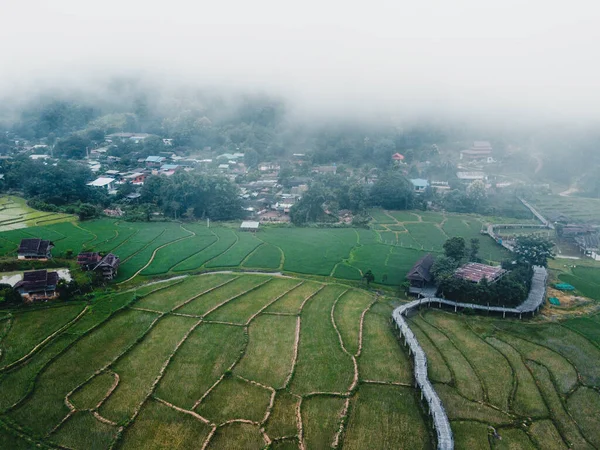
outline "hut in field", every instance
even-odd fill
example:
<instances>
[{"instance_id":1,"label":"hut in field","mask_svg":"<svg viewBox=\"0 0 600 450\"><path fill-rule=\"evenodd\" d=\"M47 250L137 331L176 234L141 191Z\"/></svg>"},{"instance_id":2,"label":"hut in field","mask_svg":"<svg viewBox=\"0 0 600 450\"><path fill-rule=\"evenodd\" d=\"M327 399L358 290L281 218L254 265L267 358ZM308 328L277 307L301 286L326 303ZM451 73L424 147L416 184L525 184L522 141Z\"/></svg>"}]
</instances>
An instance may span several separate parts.
<instances>
[{"instance_id":1,"label":"hut in field","mask_svg":"<svg viewBox=\"0 0 600 450\"><path fill-rule=\"evenodd\" d=\"M240 231L250 231L254 232L258 231L260 223L256 221L243 221L240 226Z\"/></svg>"},{"instance_id":2,"label":"hut in field","mask_svg":"<svg viewBox=\"0 0 600 450\"><path fill-rule=\"evenodd\" d=\"M409 293L415 295L422 293L423 289L430 287L436 292L432 285L433 278L431 271L434 261L434 257L430 254L426 254L420 259L419 259L407 274L406 277L410 284L409 289Z\"/></svg>"}]
</instances>

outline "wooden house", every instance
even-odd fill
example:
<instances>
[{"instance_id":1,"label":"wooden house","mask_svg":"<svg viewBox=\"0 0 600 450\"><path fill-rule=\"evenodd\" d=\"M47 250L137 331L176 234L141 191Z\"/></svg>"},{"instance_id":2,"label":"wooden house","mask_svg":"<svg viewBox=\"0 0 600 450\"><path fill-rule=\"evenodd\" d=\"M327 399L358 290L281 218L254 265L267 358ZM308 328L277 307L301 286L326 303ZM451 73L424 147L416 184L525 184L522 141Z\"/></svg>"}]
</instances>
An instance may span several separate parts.
<instances>
[{"instance_id":1,"label":"wooden house","mask_svg":"<svg viewBox=\"0 0 600 450\"><path fill-rule=\"evenodd\" d=\"M24 272L23 279L15 284L14 289L27 301L42 300L46 300L57 297L56 289L59 280L59 276L57 272L44 270L35 270L37 271Z\"/></svg>"},{"instance_id":2,"label":"wooden house","mask_svg":"<svg viewBox=\"0 0 600 450\"><path fill-rule=\"evenodd\" d=\"M53 242L36 238L29 238L27 239L22 239L17 252L18 256L18 259L36 259L43 260L52 258L51 250L54 246Z\"/></svg>"},{"instance_id":3,"label":"wooden house","mask_svg":"<svg viewBox=\"0 0 600 450\"><path fill-rule=\"evenodd\" d=\"M94 266L92 270L102 273L103 278L107 280L111 280L116 276L118 272L118 268L120 264L120 258L112 253L109 253L105 256Z\"/></svg>"},{"instance_id":4,"label":"wooden house","mask_svg":"<svg viewBox=\"0 0 600 450\"><path fill-rule=\"evenodd\" d=\"M83 252L78 254L77 259L77 264L84 270L91 270L102 260L102 256L97 252Z\"/></svg>"},{"instance_id":5,"label":"wooden house","mask_svg":"<svg viewBox=\"0 0 600 450\"><path fill-rule=\"evenodd\" d=\"M427 254L420 259L419 259L407 274L406 279L410 282L409 292L413 294L417 294L421 292L421 290L431 284L433 278L431 271L434 262L434 258L431 254Z\"/></svg>"}]
</instances>

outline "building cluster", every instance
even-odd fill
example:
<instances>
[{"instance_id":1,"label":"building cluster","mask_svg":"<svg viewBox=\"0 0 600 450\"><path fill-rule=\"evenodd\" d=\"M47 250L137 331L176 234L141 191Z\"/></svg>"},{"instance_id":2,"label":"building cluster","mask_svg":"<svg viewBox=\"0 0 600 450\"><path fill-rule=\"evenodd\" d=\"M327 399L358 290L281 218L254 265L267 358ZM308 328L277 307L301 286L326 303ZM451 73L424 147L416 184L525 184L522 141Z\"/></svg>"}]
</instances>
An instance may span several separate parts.
<instances>
[{"instance_id":1,"label":"building cluster","mask_svg":"<svg viewBox=\"0 0 600 450\"><path fill-rule=\"evenodd\" d=\"M45 269L24 272L22 280L18 281L13 287L26 302L41 301L49 300L58 297L57 287L61 277L58 272ZM77 262L82 270L97 272L104 280L112 280L117 274L120 263L119 257L111 253L105 255L95 252L82 252L77 257ZM55 243L38 238L28 238L21 240L17 253L17 259L23 260L47 261L52 258L52 249Z\"/></svg>"},{"instance_id":2,"label":"building cluster","mask_svg":"<svg viewBox=\"0 0 600 450\"><path fill-rule=\"evenodd\" d=\"M436 259L430 254L426 254L416 262L406 275L406 279L408 282L408 293L420 297L433 297L436 293L436 288L431 270ZM499 266L494 266L478 263L469 262L457 268L454 272L453 276L472 283L479 284L485 279L490 283L494 283L508 273L506 270Z\"/></svg>"}]
</instances>

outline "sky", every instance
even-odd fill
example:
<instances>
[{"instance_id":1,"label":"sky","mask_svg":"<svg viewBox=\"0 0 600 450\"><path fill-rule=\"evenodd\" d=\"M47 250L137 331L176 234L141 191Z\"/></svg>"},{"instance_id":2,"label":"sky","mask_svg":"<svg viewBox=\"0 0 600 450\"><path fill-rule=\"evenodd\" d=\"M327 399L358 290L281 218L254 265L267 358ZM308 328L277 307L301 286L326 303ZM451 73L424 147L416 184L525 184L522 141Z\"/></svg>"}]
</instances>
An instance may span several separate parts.
<instances>
[{"instance_id":1,"label":"sky","mask_svg":"<svg viewBox=\"0 0 600 450\"><path fill-rule=\"evenodd\" d=\"M170 1L106 0L94 2L75 0L1 0L0 51L3 62L0 71L0 94L28 92L48 86L96 86L113 75L134 74L172 85L184 83L229 89L260 90L289 97L301 110L340 113L354 110L410 115L437 113L477 117L550 118L593 120L600 116L600 2L589 0L558 1L554 0L467 0L371 1L307 0L293 2L269 0Z\"/></svg>"}]
</instances>

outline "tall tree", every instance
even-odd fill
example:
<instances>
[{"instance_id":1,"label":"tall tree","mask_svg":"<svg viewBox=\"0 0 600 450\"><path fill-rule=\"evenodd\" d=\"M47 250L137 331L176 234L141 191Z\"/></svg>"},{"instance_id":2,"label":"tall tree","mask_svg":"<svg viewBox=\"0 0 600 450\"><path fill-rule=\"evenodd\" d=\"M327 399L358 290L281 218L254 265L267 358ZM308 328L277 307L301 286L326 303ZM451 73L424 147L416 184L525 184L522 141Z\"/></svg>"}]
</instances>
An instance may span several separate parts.
<instances>
[{"instance_id":1,"label":"tall tree","mask_svg":"<svg viewBox=\"0 0 600 450\"><path fill-rule=\"evenodd\" d=\"M516 237L514 248L514 252L517 256L517 261L523 263L527 263L532 265L547 266L548 259L554 259L554 244L549 240L540 236L530 235L524 235Z\"/></svg>"},{"instance_id":2,"label":"tall tree","mask_svg":"<svg viewBox=\"0 0 600 450\"><path fill-rule=\"evenodd\" d=\"M478 254L479 252L480 246L480 242L478 238L473 238L471 239L470 239L469 260L472 262L478 262L479 260Z\"/></svg>"},{"instance_id":3,"label":"tall tree","mask_svg":"<svg viewBox=\"0 0 600 450\"><path fill-rule=\"evenodd\" d=\"M412 184L401 174L393 171L389 171L379 176L378 180L373 185L370 192L370 203L375 206L380 206L386 209L394 209L398 210L411 209L414 196Z\"/></svg>"},{"instance_id":4,"label":"tall tree","mask_svg":"<svg viewBox=\"0 0 600 450\"><path fill-rule=\"evenodd\" d=\"M466 244L464 238L460 237L452 237L445 242L443 246L444 252L447 257L452 258L457 261L461 261L465 257L466 249Z\"/></svg>"}]
</instances>

